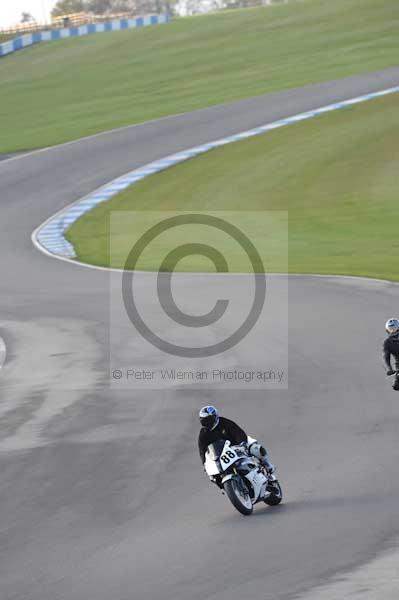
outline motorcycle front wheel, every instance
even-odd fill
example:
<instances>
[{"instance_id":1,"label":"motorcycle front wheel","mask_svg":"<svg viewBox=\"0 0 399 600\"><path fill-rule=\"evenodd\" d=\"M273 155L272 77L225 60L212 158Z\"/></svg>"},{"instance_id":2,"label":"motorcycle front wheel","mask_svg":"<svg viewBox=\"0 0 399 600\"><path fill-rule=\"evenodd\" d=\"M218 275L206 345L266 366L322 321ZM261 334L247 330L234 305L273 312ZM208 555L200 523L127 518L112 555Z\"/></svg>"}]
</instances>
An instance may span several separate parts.
<instances>
[{"instance_id":1,"label":"motorcycle front wheel","mask_svg":"<svg viewBox=\"0 0 399 600\"><path fill-rule=\"evenodd\" d=\"M253 510L253 505L245 484L237 477L233 477L224 483L224 489L229 499L235 508L242 514L246 516L252 514Z\"/></svg>"}]
</instances>

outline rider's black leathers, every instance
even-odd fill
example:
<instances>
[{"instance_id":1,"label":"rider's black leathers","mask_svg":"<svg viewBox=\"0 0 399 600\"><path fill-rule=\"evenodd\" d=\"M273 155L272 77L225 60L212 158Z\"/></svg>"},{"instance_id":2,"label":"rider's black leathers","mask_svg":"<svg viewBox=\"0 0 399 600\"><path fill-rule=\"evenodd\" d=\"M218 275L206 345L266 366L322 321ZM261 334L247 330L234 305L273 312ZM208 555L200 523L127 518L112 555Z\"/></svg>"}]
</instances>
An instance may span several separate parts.
<instances>
[{"instance_id":1,"label":"rider's black leathers","mask_svg":"<svg viewBox=\"0 0 399 600\"><path fill-rule=\"evenodd\" d=\"M397 372L393 386L395 390L399 391L399 332L388 336L385 340L383 346L383 356L386 368L392 371L391 356L393 356L395 360L395 369Z\"/></svg>"},{"instance_id":2,"label":"rider's black leathers","mask_svg":"<svg viewBox=\"0 0 399 600\"><path fill-rule=\"evenodd\" d=\"M209 430L203 427L200 430L198 441L199 452L203 463L205 462L205 455L207 447L211 444L221 439L228 440L234 445L237 445L244 442L247 442L248 438L244 430L239 427L236 423L224 417L220 417L218 425L213 430Z\"/></svg>"}]
</instances>

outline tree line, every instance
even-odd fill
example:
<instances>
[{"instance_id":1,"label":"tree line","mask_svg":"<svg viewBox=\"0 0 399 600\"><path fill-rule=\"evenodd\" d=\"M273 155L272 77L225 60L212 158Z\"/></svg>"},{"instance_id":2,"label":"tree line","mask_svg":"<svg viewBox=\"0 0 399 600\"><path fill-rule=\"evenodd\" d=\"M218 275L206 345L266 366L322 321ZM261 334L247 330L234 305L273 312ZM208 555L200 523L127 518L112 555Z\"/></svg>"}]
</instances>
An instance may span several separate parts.
<instances>
[{"instance_id":1,"label":"tree line","mask_svg":"<svg viewBox=\"0 0 399 600\"><path fill-rule=\"evenodd\" d=\"M88 13L92 13L98 15L123 13L136 14L143 14L167 12L171 15L194 14L229 8L241 8L251 6L262 5L288 1L286 0L58 0L52 11L52 16L54 17L83 12Z\"/></svg>"},{"instance_id":2,"label":"tree line","mask_svg":"<svg viewBox=\"0 0 399 600\"><path fill-rule=\"evenodd\" d=\"M91 13L98 15L110 13L129 13L133 14L140 13L158 13L167 10L171 10L172 1L156 0L58 0L51 13L53 17L61 16L80 12Z\"/></svg>"}]
</instances>

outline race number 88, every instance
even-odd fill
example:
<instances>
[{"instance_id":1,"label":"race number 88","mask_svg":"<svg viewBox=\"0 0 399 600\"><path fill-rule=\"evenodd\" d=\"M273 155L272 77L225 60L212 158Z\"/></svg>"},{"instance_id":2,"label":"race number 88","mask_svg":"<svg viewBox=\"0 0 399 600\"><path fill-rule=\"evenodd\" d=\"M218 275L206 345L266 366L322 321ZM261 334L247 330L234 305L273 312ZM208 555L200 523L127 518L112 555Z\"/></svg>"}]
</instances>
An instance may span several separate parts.
<instances>
[{"instance_id":1,"label":"race number 88","mask_svg":"<svg viewBox=\"0 0 399 600\"><path fill-rule=\"evenodd\" d=\"M231 460L231 459L235 458L235 454L230 450L227 450L225 454L221 456L221 460L226 464L228 464Z\"/></svg>"}]
</instances>

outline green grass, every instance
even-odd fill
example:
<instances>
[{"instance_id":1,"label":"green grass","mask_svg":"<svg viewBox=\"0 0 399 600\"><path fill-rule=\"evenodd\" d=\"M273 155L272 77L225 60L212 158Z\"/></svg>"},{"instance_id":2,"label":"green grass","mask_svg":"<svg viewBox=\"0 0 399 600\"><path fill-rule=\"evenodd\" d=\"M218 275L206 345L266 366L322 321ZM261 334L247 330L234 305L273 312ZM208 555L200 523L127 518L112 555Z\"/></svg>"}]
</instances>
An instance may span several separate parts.
<instances>
[{"instance_id":1,"label":"green grass","mask_svg":"<svg viewBox=\"0 0 399 600\"><path fill-rule=\"evenodd\" d=\"M271 7L231 11L191 18L178 19L166 25L135 30L101 34L40 44L0 59L0 152L9 152L51 145L109 129L171 114L287 88L398 65L399 0L293 0L287 4Z\"/></svg>"},{"instance_id":2,"label":"green grass","mask_svg":"<svg viewBox=\"0 0 399 600\"><path fill-rule=\"evenodd\" d=\"M280 129L255 138L212 151L140 182L78 220L68 232L68 239L74 244L79 260L106 266L122 267L129 249L141 230L141 219L118 212L112 230L112 263L109 256L110 218L112 211L185 211L272 211L268 225L262 234L263 222L251 213L243 218L244 230L249 231L261 254L267 271L280 271L284 260L285 220L284 211L289 211L289 271L299 273L347 274L399 280L398 256L399 252L399 93L390 96ZM160 240L139 267L156 270L164 257L165 246ZM204 258L202 264L186 259L177 267L183 270L214 270ZM230 270L242 270L243 264L233 256ZM230 247L220 236L219 247L228 252ZM196 237L189 235L184 241L194 241Z\"/></svg>"}]
</instances>

